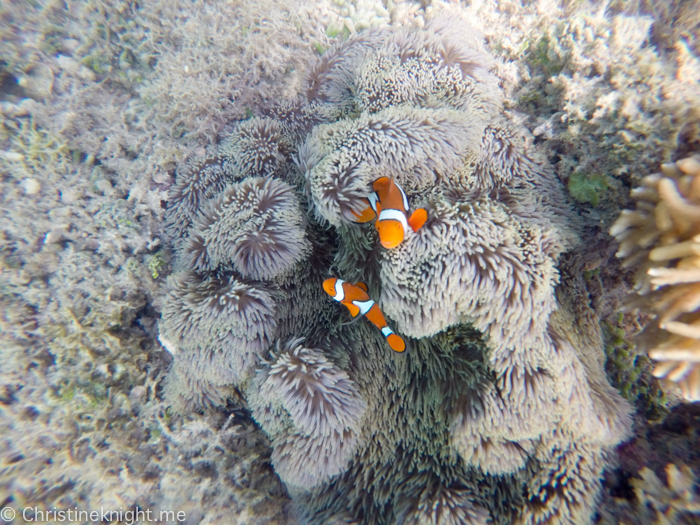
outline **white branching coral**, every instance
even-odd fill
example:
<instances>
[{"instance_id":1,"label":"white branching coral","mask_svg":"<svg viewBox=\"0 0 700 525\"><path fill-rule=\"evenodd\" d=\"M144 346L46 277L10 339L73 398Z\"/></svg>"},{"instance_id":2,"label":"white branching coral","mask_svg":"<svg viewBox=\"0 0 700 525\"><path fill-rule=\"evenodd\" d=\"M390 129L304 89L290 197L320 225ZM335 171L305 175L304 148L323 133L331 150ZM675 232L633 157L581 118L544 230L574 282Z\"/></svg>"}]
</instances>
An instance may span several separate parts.
<instances>
[{"instance_id":1,"label":"white branching coral","mask_svg":"<svg viewBox=\"0 0 700 525\"><path fill-rule=\"evenodd\" d=\"M278 474L288 485L306 488L310 488L339 473L356 450L358 437L355 431L366 407L354 383L345 372L326 357L321 350L304 347L301 340L291 340L282 348L278 345L274 360L260 372L257 380L260 388L254 388L249 399L256 418L273 440L274 449L272 459Z\"/></svg>"},{"instance_id":2,"label":"white branching coral","mask_svg":"<svg viewBox=\"0 0 700 525\"><path fill-rule=\"evenodd\" d=\"M630 302L630 306L641 308L657 316L655 321L648 325L639 339L639 344L655 360L659 362L654 371L655 376L677 383L685 399L700 402L700 156L696 155L662 167L661 173L645 177L641 186L632 190L632 196L637 202L636 210L624 210L609 232L621 243L617 256L623 259L623 267L636 269L635 290L638 294Z\"/></svg>"},{"instance_id":3,"label":"white branching coral","mask_svg":"<svg viewBox=\"0 0 700 525\"><path fill-rule=\"evenodd\" d=\"M658 524L669 523L694 523L700 516L700 498L697 493L698 479L687 465L682 465L680 469L672 463L668 463L665 470L667 479L665 484L652 470L646 467L639 472L639 478L633 478L631 482L638 500L647 509L649 519L653 516Z\"/></svg>"}]
</instances>

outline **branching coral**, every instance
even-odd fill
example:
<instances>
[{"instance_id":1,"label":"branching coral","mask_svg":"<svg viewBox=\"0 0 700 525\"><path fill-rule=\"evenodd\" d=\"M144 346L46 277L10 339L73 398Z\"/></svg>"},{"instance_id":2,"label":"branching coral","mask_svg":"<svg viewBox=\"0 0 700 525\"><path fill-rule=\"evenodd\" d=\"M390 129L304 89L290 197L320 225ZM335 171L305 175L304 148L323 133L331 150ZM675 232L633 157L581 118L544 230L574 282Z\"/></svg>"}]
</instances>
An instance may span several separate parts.
<instances>
[{"instance_id":1,"label":"branching coral","mask_svg":"<svg viewBox=\"0 0 700 525\"><path fill-rule=\"evenodd\" d=\"M635 269L637 296L630 301L631 306L640 307L656 316L656 321L648 326L639 338L639 344L659 363L653 374L677 383L686 399L693 401L700 401L700 155L662 166L662 173L645 177L641 186L632 190L632 196L637 202L636 210L624 210L609 232L621 243L617 256L623 259L623 267Z\"/></svg>"},{"instance_id":2,"label":"branching coral","mask_svg":"<svg viewBox=\"0 0 700 525\"><path fill-rule=\"evenodd\" d=\"M684 465L679 469L676 465L669 463L666 468L666 484L648 467L639 472L639 478L632 480L636 496L642 505L643 509L647 510L647 518L655 518L655 524L673 523L690 523L700 515L700 498L697 494L698 485L697 478L689 467Z\"/></svg>"}]
</instances>

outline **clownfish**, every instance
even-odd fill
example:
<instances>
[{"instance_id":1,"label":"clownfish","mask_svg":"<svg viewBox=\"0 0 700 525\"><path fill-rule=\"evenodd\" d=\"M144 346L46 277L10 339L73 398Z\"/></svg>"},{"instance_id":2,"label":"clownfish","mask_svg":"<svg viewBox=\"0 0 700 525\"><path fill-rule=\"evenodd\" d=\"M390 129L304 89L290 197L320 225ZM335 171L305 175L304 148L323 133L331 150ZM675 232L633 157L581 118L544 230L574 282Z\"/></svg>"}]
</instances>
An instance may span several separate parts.
<instances>
[{"instance_id":1,"label":"clownfish","mask_svg":"<svg viewBox=\"0 0 700 525\"><path fill-rule=\"evenodd\" d=\"M404 239L405 233L409 226L415 233L424 225L427 219L427 211L421 208L416 210L408 217L409 208L407 196L403 190L393 178L381 177L373 183L373 192L368 199L368 207L359 214L353 211L358 223L367 223L377 217L375 225L378 232L382 246L387 249L396 248Z\"/></svg>"},{"instance_id":2,"label":"clownfish","mask_svg":"<svg viewBox=\"0 0 700 525\"><path fill-rule=\"evenodd\" d=\"M362 314L373 323L382 333L385 337L390 347L397 352L403 352L406 348L404 340L394 332L388 325L378 305L369 297L366 284L359 282L355 285L349 283L337 278L329 278L324 281L323 286L324 290L335 300L346 306L354 318Z\"/></svg>"}]
</instances>

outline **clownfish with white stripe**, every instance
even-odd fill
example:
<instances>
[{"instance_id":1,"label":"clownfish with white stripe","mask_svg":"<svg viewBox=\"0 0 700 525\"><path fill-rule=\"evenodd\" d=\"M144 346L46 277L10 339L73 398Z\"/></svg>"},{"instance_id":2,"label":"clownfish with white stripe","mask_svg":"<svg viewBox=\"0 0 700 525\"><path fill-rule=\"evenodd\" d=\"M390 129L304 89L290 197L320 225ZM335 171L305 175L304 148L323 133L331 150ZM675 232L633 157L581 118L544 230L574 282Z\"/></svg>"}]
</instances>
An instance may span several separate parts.
<instances>
[{"instance_id":1,"label":"clownfish with white stripe","mask_svg":"<svg viewBox=\"0 0 700 525\"><path fill-rule=\"evenodd\" d=\"M334 299L347 307L351 315L355 318L359 315L363 315L373 323L382 333L385 337L390 347L397 352L402 352L406 349L406 345L403 339L395 333L388 325L378 305L369 296L367 286L363 283L359 282L355 285L337 278L329 278L324 281L323 286L324 290Z\"/></svg>"},{"instance_id":2,"label":"clownfish with white stripe","mask_svg":"<svg viewBox=\"0 0 700 525\"><path fill-rule=\"evenodd\" d=\"M368 207L360 213L352 212L357 218L357 223L366 223L376 218L376 227L383 247L389 249L394 248L402 242L409 227L416 233L424 225L427 219L427 211L421 208L416 210L409 216L409 206L407 196L403 190L393 178L381 177L373 183L373 192L368 199Z\"/></svg>"}]
</instances>

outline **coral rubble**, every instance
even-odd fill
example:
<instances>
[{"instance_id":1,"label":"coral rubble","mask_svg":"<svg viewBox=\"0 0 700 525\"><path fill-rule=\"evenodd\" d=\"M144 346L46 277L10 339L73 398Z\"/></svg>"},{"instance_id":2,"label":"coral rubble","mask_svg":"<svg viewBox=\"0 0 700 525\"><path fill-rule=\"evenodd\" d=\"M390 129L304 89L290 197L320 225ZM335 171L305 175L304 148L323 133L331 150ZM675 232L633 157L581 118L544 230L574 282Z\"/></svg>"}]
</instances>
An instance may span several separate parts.
<instances>
[{"instance_id":1,"label":"coral rubble","mask_svg":"<svg viewBox=\"0 0 700 525\"><path fill-rule=\"evenodd\" d=\"M576 225L561 188L549 167L527 146L517 125L502 109L498 79L477 32L436 17L422 29L390 28L363 32L328 49L308 71L301 94L243 122L208 158L181 171L168 210L169 237L176 251L176 274L171 276L159 326L161 340L174 356L165 395L181 411L225 405L227 398L248 403L257 422L273 441L272 463L309 523L586 523L592 517L608 452L629 433L629 407L604 377L602 337L592 312L582 305L575 275L560 280L559 257L577 242ZM413 205L428 209L428 223L392 251L379 248L374 229L353 224L376 178L392 176L405 188ZM398 332L409 337L405 355L389 351L379 333L362 323L344 323L344 312L323 293L321 283L333 271L349 282L365 281Z\"/></svg>"}]
</instances>

